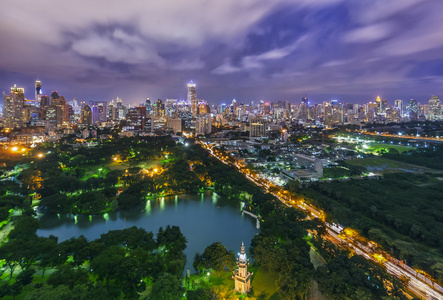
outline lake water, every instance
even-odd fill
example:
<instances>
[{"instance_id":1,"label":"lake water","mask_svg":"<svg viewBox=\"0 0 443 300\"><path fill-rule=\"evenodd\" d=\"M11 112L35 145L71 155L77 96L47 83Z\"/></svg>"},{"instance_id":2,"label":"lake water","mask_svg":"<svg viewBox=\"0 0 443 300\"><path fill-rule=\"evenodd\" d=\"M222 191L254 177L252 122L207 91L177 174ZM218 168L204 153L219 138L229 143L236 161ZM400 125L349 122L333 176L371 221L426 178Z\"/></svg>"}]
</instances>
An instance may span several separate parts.
<instances>
[{"instance_id":1,"label":"lake water","mask_svg":"<svg viewBox=\"0 0 443 300\"><path fill-rule=\"evenodd\" d=\"M253 236L260 231L256 227L256 220L248 215L241 213L240 203L236 205L228 204L226 200L214 193L206 193L198 195L184 195L172 196L150 200L144 208L123 212L119 212L96 216L68 216L44 215L40 217L41 226L36 234L47 237L51 234L58 237L60 242L73 237L85 236L90 241L99 238L101 234L113 230L128 228L134 226L143 228L147 231L151 231L156 235L160 226L164 228L168 225L175 225L180 227L181 231L188 241L186 251L187 261L185 269L189 269L194 272L192 265L194 256L196 252L202 253L206 247L214 242L220 241L227 249L238 253L243 240L248 249Z\"/></svg>"}]
</instances>

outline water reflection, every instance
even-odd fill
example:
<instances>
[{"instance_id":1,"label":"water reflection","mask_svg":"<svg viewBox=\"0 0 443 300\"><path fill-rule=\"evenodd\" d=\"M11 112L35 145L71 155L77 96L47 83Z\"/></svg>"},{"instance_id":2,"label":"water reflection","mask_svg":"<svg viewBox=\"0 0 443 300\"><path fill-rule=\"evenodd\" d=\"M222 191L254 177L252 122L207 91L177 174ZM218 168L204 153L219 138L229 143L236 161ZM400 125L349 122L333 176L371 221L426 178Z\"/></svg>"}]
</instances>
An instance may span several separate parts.
<instances>
[{"instance_id":1,"label":"water reflection","mask_svg":"<svg viewBox=\"0 0 443 300\"><path fill-rule=\"evenodd\" d=\"M151 213L151 200L147 200L145 208L146 215L150 215Z\"/></svg>"},{"instance_id":2,"label":"water reflection","mask_svg":"<svg viewBox=\"0 0 443 300\"><path fill-rule=\"evenodd\" d=\"M128 228L134 226L141 227L156 234L160 226L164 228L168 225L180 226L182 233L186 236L188 243L185 252L188 257L186 269L192 269L192 262L195 252L203 252L205 247L214 242L220 241L230 250L237 251L243 240L247 246L258 231L255 227L255 219L247 215L241 216L240 209L240 203L221 197L215 193L203 193L199 195L186 195L170 196L147 200L146 204L140 207L125 211L104 213L101 217L92 217L80 215L76 216L70 215L44 215L40 216L41 227L36 234L43 236L56 235L60 242L70 238L83 235L89 240L99 238L101 234L113 230Z\"/></svg>"}]
</instances>

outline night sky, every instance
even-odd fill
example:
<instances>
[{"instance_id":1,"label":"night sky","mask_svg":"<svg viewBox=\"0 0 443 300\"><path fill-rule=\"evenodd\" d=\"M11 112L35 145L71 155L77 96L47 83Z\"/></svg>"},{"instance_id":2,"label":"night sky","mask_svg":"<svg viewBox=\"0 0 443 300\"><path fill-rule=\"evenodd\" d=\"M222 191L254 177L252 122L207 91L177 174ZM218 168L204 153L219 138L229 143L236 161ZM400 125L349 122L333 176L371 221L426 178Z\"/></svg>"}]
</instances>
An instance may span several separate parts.
<instances>
[{"instance_id":1,"label":"night sky","mask_svg":"<svg viewBox=\"0 0 443 300\"><path fill-rule=\"evenodd\" d=\"M0 91L8 91L14 83L25 88L27 98L33 99L33 83L38 77L42 82L44 95L56 90L69 101L75 97L79 100L110 100L119 96L126 103L137 104L147 98L186 98L186 83L191 79L196 82L198 97L214 104L229 102L235 97L238 102L287 100L297 104L306 93L312 104L334 99L345 102L363 103L374 100L378 95L389 100L414 98L425 103L433 93L443 98L443 0L437 0L233 0L211 1L207 0L119 1L85 1L13 0L0 3Z\"/></svg>"}]
</instances>

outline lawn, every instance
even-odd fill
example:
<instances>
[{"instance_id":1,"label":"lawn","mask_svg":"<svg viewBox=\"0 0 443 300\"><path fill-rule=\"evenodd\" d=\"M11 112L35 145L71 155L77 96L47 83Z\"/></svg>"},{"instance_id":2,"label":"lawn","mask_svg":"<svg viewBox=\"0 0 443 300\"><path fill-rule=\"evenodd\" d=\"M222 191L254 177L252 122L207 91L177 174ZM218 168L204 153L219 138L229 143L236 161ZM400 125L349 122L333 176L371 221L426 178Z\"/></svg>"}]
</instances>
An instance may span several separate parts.
<instances>
[{"instance_id":1,"label":"lawn","mask_svg":"<svg viewBox=\"0 0 443 300\"><path fill-rule=\"evenodd\" d=\"M124 170L135 167L138 167L142 169L149 169L157 167L161 165L167 161L154 160L150 161L142 161L136 164L131 164L131 165L127 162L112 162L101 165L94 165L82 166L81 168L85 170L85 174L81 180L86 180L92 177L98 177L100 173L100 175L106 175L108 169L109 171L118 170ZM98 170L101 169L101 171Z\"/></svg>"},{"instance_id":2,"label":"lawn","mask_svg":"<svg viewBox=\"0 0 443 300\"><path fill-rule=\"evenodd\" d=\"M259 294L263 292L270 298L268 299L276 300L280 299L276 292L276 287L275 282L278 278L278 274L274 272L271 272L262 267L258 267L253 276L252 283L253 291L255 296L261 295Z\"/></svg>"},{"instance_id":3,"label":"lawn","mask_svg":"<svg viewBox=\"0 0 443 300\"><path fill-rule=\"evenodd\" d=\"M378 151L381 149L387 149L392 148L398 151L400 154L406 151L412 150L416 149L416 147L404 146L387 143L373 143L375 144L370 144L368 150L374 151Z\"/></svg>"},{"instance_id":4,"label":"lawn","mask_svg":"<svg viewBox=\"0 0 443 300\"><path fill-rule=\"evenodd\" d=\"M406 163L380 157L372 157L370 158L357 159L347 160L346 163L350 165L364 167L369 171L375 173L382 173L405 172L431 172L435 170L424 167Z\"/></svg>"}]
</instances>

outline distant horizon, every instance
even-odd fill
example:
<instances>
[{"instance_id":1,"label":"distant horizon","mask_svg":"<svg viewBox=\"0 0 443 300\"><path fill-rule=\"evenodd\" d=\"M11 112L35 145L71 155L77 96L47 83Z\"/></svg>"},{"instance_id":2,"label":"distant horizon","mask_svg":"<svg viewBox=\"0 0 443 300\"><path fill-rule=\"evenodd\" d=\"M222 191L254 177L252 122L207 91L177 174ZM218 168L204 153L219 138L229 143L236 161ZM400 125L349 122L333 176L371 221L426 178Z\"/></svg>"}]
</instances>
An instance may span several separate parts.
<instances>
[{"instance_id":1,"label":"distant horizon","mask_svg":"<svg viewBox=\"0 0 443 300\"><path fill-rule=\"evenodd\" d=\"M199 88L197 84L197 94L198 98L205 101L210 105L230 104L234 99L239 103L249 104L252 100L257 104L262 100L265 102L276 103L279 101L288 101L292 104L300 104L302 97L307 96L310 105L321 104L325 101L338 100L339 103L366 104L370 102L374 102L378 95L382 99L387 99L389 104L393 105L395 100L399 99L405 102L411 99L415 99L419 104L426 104L432 96L436 96L441 97L439 95L431 94L427 96L422 95L413 97L408 97L404 98L398 97L388 98L378 94L373 97L373 99L363 100L361 96L356 96L362 101L343 100L339 97L330 97L329 99L319 100L315 100L323 97L313 93L314 97L313 99L309 94L300 94L299 98L293 97L293 99L279 99L271 100L267 99L247 100L243 101L239 98L228 99L222 102L216 103L213 102L209 99L199 97ZM92 97L89 99L85 99L73 96L69 97L57 89L49 89L50 92L46 92L44 81L39 78L42 83L42 95L46 95L50 96L53 91L58 92L60 96L64 96L67 102L74 100L87 102L92 101L105 101L110 102L113 100L115 101L117 97L121 99L124 105L137 105L145 102L146 98L150 98L151 102L160 99L164 100L169 99L186 100L186 82L184 85L184 89L182 97L150 97L148 96L143 99L141 99L137 102L128 102L128 99L121 95L117 95L109 99L105 99L102 97ZM34 85L30 86L22 85L14 83L7 90L3 90L7 95L14 84L18 87L23 87L25 90L25 99L34 99L34 94L29 91L34 91ZM345 97L348 99L353 96L348 96Z\"/></svg>"}]
</instances>

